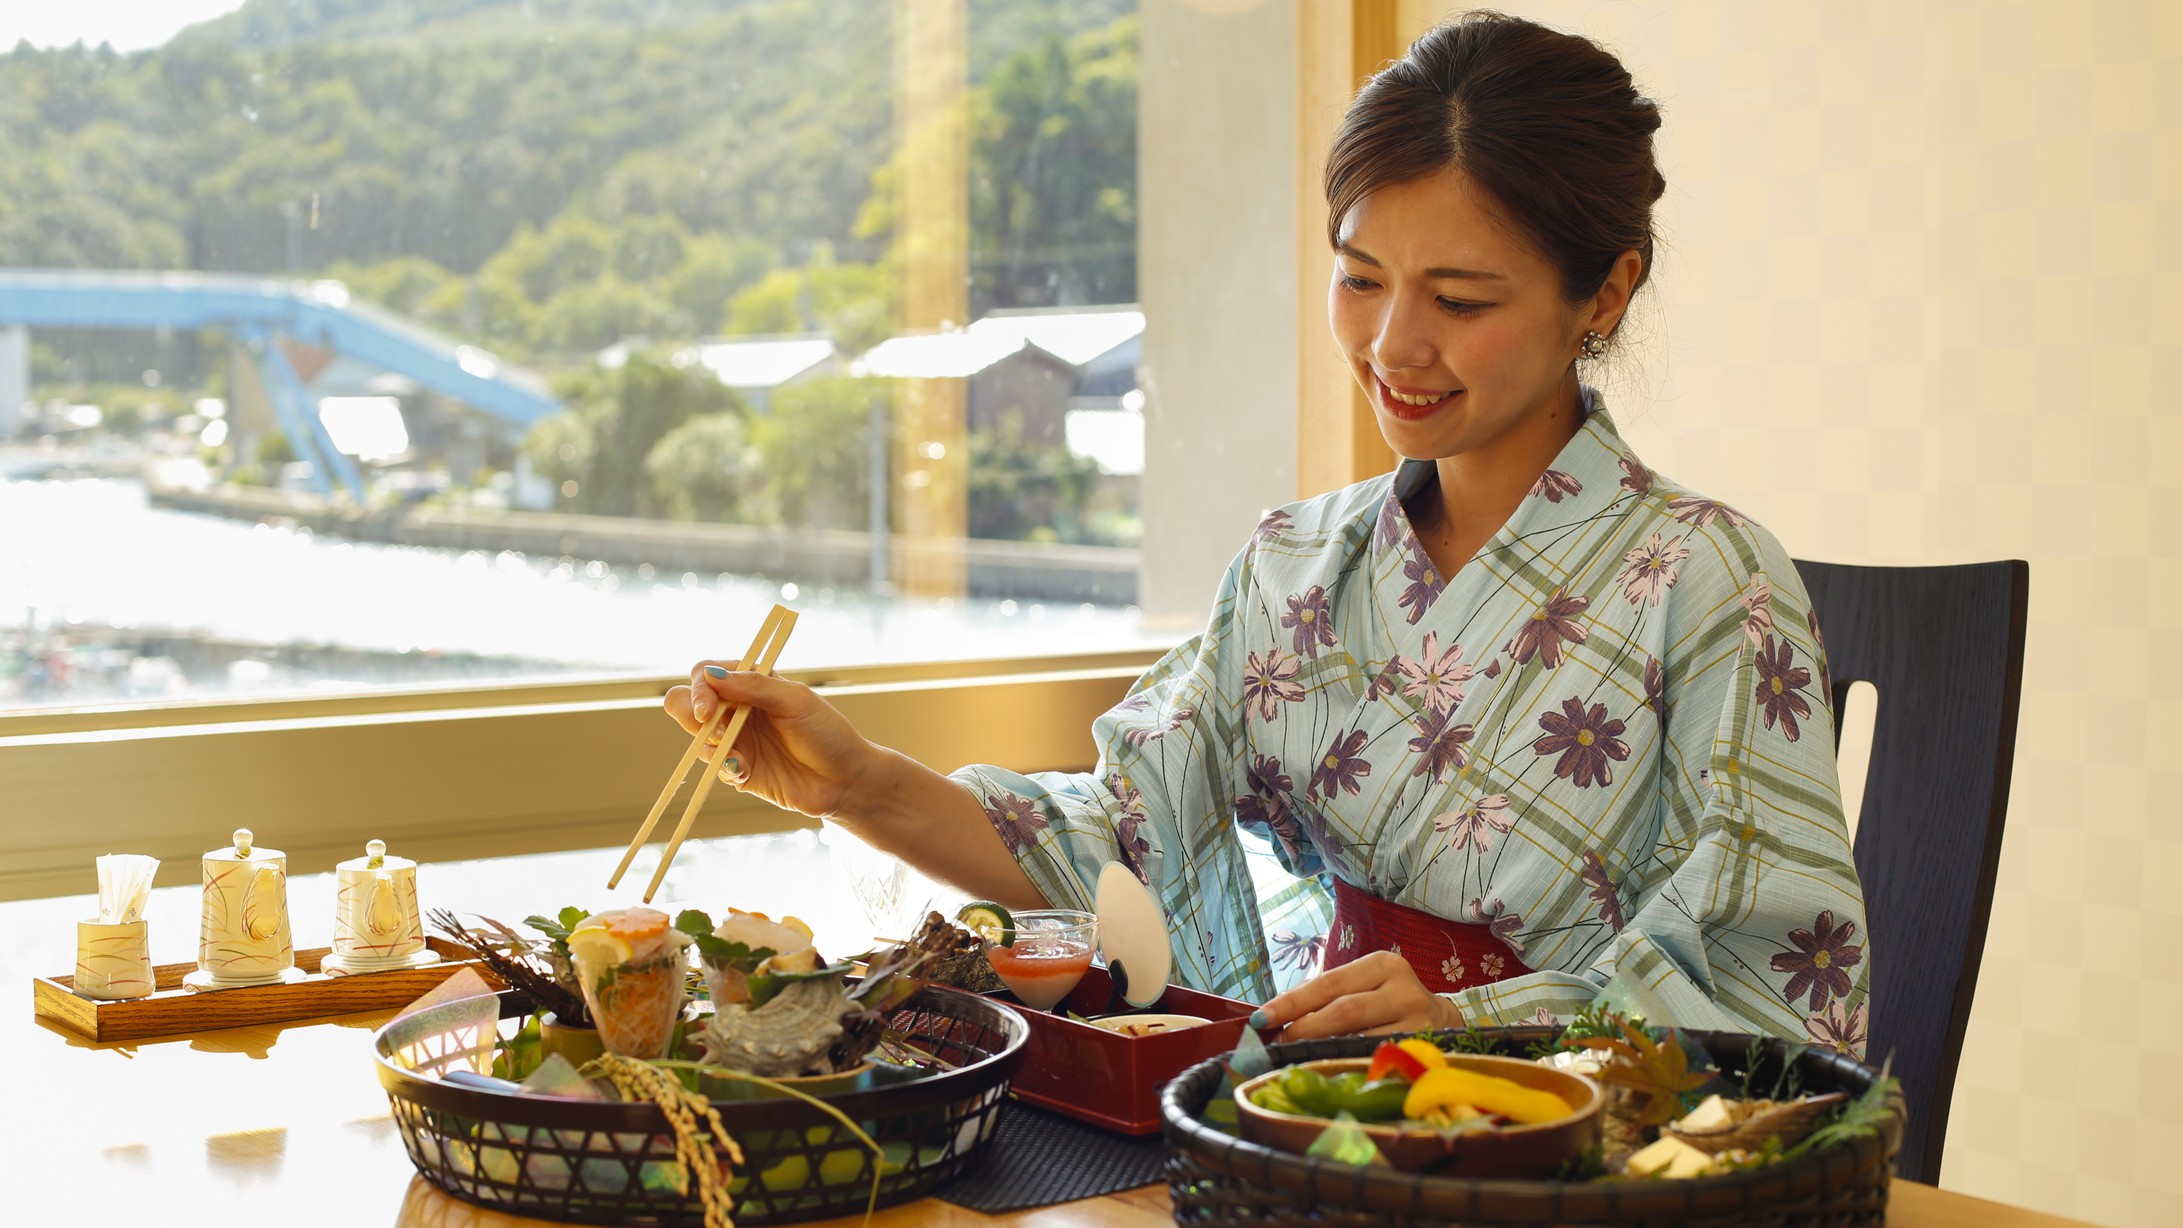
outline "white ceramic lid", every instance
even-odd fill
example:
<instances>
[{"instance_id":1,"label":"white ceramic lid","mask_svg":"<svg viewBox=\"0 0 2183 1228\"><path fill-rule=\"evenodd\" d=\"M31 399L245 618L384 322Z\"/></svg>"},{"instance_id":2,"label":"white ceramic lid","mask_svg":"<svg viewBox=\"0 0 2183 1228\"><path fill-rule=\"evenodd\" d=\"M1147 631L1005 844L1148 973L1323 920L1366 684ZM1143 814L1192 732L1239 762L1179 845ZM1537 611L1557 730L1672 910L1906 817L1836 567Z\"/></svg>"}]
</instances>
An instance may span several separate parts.
<instances>
[{"instance_id":1,"label":"white ceramic lid","mask_svg":"<svg viewBox=\"0 0 2183 1228\"><path fill-rule=\"evenodd\" d=\"M413 868L415 863L408 859L387 854L385 843L377 838L367 842L364 856L337 863L336 872L352 873L376 871L398 871Z\"/></svg>"},{"instance_id":2,"label":"white ceramic lid","mask_svg":"<svg viewBox=\"0 0 2183 1228\"><path fill-rule=\"evenodd\" d=\"M1164 994L1174 965L1165 915L1147 888L1120 862L1110 862L1104 867L1097 886L1098 945L1111 976L1115 976L1125 1001L1135 1008L1149 1006Z\"/></svg>"},{"instance_id":3,"label":"white ceramic lid","mask_svg":"<svg viewBox=\"0 0 2183 1228\"><path fill-rule=\"evenodd\" d=\"M269 861L284 858L282 850L264 848L255 846L253 833L248 829L244 828L233 831L231 847L208 851L204 856L205 861Z\"/></svg>"}]
</instances>

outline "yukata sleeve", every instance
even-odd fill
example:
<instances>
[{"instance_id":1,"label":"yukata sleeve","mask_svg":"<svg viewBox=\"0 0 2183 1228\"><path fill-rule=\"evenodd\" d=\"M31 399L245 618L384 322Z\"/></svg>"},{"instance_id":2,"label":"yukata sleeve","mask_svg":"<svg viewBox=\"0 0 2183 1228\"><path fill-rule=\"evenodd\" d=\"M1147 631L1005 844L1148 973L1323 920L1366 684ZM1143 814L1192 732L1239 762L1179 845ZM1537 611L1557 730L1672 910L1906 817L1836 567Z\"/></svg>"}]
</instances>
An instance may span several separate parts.
<instances>
[{"instance_id":1,"label":"yukata sleeve","mask_svg":"<svg viewBox=\"0 0 2183 1228\"><path fill-rule=\"evenodd\" d=\"M1648 700L1666 727L1659 777L1659 833L1647 848L1588 850L1573 868L1597 917L1611 926L1614 936L1583 976L1546 972L1452 995L1468 1018L1484 1024L1534 1020L1538 1011L1565 1016L1613 978L1623 987L1619 998L1675 1025L1787 1036L1862 1054L1866 1034L1868 957L1863 899L1840 802L1830 684L1816 623L1794 565L1770 536L1748 524L1712 536L1691 533L1692 552L1714 551L1722 566L1689 569L1670 604L1664 663L1648 663Z\"/></svg>"},{"instance_id":2,"label":"yukata sleeve","mask_svg":"<svg viewBox=\"0 0 2183 1228\"><path fill-rule=\"evenodd\" d=\"M961 768L952 777L972 792L1033 883L1053 907L1092 909L1099 875L1107 863L1119 861L1146 883L1168 917L1179 984L1220 994L1262 1000L1272 992L1268 957L1255 888L1235 822L1237 800L1244 796L1242 603L1251 583L1252 552L1247 547L1225 574L1207 630L1164 655L1118 705L1093 722L1098 765L1090 773L1019 773L984 765Z\"/></svg>"}]
</instances>

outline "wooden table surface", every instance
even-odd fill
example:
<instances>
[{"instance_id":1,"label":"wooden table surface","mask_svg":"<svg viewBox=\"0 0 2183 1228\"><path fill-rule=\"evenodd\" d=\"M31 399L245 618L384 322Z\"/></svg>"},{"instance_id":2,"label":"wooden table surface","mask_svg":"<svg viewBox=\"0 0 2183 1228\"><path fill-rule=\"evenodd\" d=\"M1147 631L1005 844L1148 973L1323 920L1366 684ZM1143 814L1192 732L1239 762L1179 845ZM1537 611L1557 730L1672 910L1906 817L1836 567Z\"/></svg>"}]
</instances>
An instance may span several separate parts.
<instances>
[{"instance_id":1,"label":"wooden table surface","mask_svg":"<svg viewBox=\"0 0 2183 1228\"><path fill-rule=\"evenodd\" d=\"M502 1228L546 1222L477 1207L441 1193L414 1174L369 1064L368 1037L387 1014L376 1012L283 1026L265 1025L123 1044L96 1045L31 1015L27 984L19 983L15 1008L0 1027L8 1067L6 1168L27 1176L7 1192L11 1203L61 1213L94 1205L151 1214L155 1220L183 1206L245 1214L239 1222L417 1228ZM930 1199L881 1211L874 1225L1007 1225L1024 1228L1082 1225L1147 1228L1171 1222L1164 1186L1151 1186L1106 1197L995 1217ZM2074 1223L1900 1180L1894 1184L1889 1224L1912 1228L2036 1228Z\"/></svg>"},{"instance_id":2,"label":"wooden table surface","mask_svg":"<svg viewBox=\"0 0 2183 1228\"><path fill-rule=\"evenodd\" d=\"M30 980L71 966L74 922L89 902L77 899L0 903L0 979L12 980L13 1009L0 1014L0 1098L8 1109L0 1129L0 1169L14 1176L5 1193L8 1223L40 1224L97 1213L115 1213L133 1222L190 1223L209 1221L279 1225L484 1228L545 1223L477 1207L441 1193L414 1174L369 1061L369 1035L390 1013L381 1011L286 1025L261 1025L119 1044L97 1044L32 1015ZM1151 1186L1106 1197L995 1217L929 1199L879 1212L877 1225L1007 1225L1024 1228L1082 1225L1149 1228L1171 1222L1164 1186ZM1888 1222L1906 1228L2038 1228L2075 1223L1898 1180ZM154 960L170 962L190 957L196 890L156 891L151 915L167 934L154 937ZM524 891L559 891L547 862L522 874ZM298 913L298 945L323 943ZM290 895L308 898L319 886L296 879ZM571 872L589 882L595 868L578 861Z\"/></svg>"}]
</instances>

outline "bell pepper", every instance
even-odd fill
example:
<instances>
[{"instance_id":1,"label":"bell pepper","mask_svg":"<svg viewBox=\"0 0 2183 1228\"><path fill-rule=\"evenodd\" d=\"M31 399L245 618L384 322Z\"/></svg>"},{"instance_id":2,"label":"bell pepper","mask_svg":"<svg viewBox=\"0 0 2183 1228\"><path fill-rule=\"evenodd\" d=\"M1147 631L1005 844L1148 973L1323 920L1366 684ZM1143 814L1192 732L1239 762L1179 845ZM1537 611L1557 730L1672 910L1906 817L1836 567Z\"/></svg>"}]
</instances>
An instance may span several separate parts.
<instances>
[{"instance_id":1,"label":"bell pepper","mask_svg":"<svg viewBox=\"0 0 2183 1228\"><path fill-rule=\"evenodd\" d=\"M1392 1075L1413 1082L1429 1068L1421 1059L1405 1050L1395 1042L1389 1041L1380 1043L1372 1055L1366 1075L1368 1080L1377 1081Z\"/></svg>"},{"instance_id":2,"label":"bell pepper","mask_svg":"<svg viewBox=\"0 0 2183 1228\"><path fill-rule=\"evenodd\" d=\"M1409 1038L1397 1042L1397 1047L1403 1052L1417 1059L1428 1069L1444 1068L1448 1065L1446 1055L1431 1042L1415 1038Z\"/></svg>"},{"instance_id":3,"label":"bell pepper","mask_svg":"<svg viewBox=\"0 0 2183 1228\"><path fill-rule=\"evenodd\" d=\"M1566 1116L1572 1111L1566 1102L1551 1093L1528 1088L1507 1079L1451 1067L1430 1070L1413 1084L1402 1105L1405 1117L1423 1118L1437 1110L1465 1104L1487 1114L1499 1115L1522 1124L1550 1121Z\"/></svg>"}]
</instances>

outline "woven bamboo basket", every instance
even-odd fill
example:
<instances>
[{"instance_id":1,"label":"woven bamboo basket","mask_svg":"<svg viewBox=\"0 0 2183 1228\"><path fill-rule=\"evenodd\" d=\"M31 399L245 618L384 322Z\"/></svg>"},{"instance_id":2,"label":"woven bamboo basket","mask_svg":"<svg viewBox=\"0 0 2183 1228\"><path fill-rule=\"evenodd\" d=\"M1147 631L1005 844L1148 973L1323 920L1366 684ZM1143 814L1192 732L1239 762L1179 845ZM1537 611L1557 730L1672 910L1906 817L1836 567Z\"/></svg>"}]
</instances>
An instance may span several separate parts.
<instances>
[{"instance_id":1,"label":"woven bamboo basket","mask_svg":"<svg viewBox=\"0 0 2183 1228\"><path fill-rule=\"evenodd\" d=\"M1831 1228L1882 1224L1904 1122L1899 1096L1876 1133L1750 1172L1685 1180L1512 1181L1462 1180L1348 1165L1265 1148L1205 1125L1198 1117L1223 1084L1224 1066L1215 1059L1193 1067L1166 1086L1162 1101L1173 1213L1179 1225L1251 1225L1255 1228L1495 1228L1546 1225L1598 1225L1699 1228ZM1763 1039L1756 1050L1761 1066L1793 1060L1804 1091L1861 1093L1881 1076L1878 1071L1831 1051L1796 1048L1778 1039ZM1275 1063L1368 1056L1379 1038L1348 1037L1273 1046ZM1741 1075L1752 1054L1752 1036L1686 1031L1680 1035L1702 1045L1723 1073ZM1554 1037L1555 1028L1484 1029L1507 1052L1520 1055L1531 1042Z\"/></svg>"}]
</instances>

